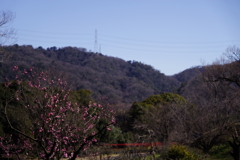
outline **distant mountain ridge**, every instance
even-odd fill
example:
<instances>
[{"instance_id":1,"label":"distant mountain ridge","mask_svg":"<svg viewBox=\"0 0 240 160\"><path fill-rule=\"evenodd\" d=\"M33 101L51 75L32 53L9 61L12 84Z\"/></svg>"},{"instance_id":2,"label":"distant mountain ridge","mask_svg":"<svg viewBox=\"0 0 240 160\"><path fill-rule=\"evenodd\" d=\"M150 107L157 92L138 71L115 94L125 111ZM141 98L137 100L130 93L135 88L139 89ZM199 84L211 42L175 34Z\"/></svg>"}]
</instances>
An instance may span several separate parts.
<instances>
[{"instance_id":1,"label":"distant mountain ridge","mask_svg":"<svg viewBox=\"0 0 240 160\"><path fill-rule=\"evenodd\" d=\"M68 78L68 80L74 90L85 89L91 90L93 94L93 98L98 99L102 97L107 97L110 104L124 103L131 103L135 101L141 101L152 95L167 92L175 92L181 86L181 82L190 78L181 78L182 73L172 76L167 76L150 66L136 61L125 61L119 58L105 56L100 53L87 52L85 48L69 47L58 48L54 47L43 49L42 47L34 48L29 45L22 46L16 45L11 46L5 46L1 47L0 54L2 60L1 67L0 81L4 81L5 76L6 77L14 78L9 71L14 65L18 65L21 69L33 67L38 70L44 70L51 71L56 74L63 75ZM191 73L190 77L194 75Z\"/></svg>"}]
</instances>

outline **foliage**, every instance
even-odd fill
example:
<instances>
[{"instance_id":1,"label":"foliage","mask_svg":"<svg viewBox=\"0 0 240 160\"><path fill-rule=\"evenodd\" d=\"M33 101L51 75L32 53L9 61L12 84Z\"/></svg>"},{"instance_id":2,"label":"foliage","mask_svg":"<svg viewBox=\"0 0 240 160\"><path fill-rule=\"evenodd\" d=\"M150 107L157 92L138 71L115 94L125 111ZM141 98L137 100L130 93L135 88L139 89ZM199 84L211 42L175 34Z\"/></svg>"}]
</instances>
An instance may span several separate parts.
<instances>
[{"instance_id":1,"label":"foliage","mask_svg":"<svg viewBox=\"0 0 240 160\"><path fill-rule=\"evenodd\" d=\"M15 94L19 88L17 81L13 81L12 83L7 86L6 87L6 83L1 83L0 86L0 93L1 91L0 98L0 122L2 125L2 127L0 127L0 136L4 136L4 133L13 135L13 137L17 135L15 133L14 131L13 133L11 128L7 123L7 121L4 114L5 110L4 110L6 105L9 105L13 107L10 107L6 108L8 113L9 118L13 121L11 121L13 127L18 129L22 128L25 132L29 132L28 128L32 126L32 124L30 120L28 114L27 116L27 111L25 107L20 104L18 100L11 96Z\"/></svg>"},{"instance_id":2,"label":"foliage","mask_svg":"<svg viewBox=\"0 0 240 160\"><path fill-rule=\"evenodd\" d=\"M178 145L174 145L168 150L167 155L168 159L179 160L196 160L196 157L194 157L194 154L189 151L185 146Z\"/></svg>"},{"instance_id":3,"label":"foliage","mask_svg":"<svg viewBox=\"0 0 240 160\"><path fill-rule=\"evenodd\" d=\"M165 93L158 95L154 95L150 96L146 99L138 103L136 102L134 102L129 111L130 117L131 117L131 121L137 120L141 122L142 122L146 121L146 117L145 117L151 109L151 108L155 108L160 106L162 105L164 106L172 104L182 105L187 104L187 100L179 95L178 94L170 93Z\"/></svg>"},{"instance_id":4,"label":"foliage","mask_svg":"<svg viewBox=\"0 0 240 160\"><path fill-rule=\"evenodd\" d=\"M227 159L225 160L230 159L232 158L230 156L229 153L231 149L229 145L225 143L226 144L222 143L224 144L220 144L215 146L210 150L209 154L212 158L217 159Z\"/></svg>"},{"instance_id":5,"label":"foliage","mask_svg":"<svg viewBox=\"0 0 240 160\"><path fill-rule=\"evenodd\" d=\"M92 92L89 90L82 89L80 90L74 91L70 91L70 95L69 96L70 100L75 102L79 104L77 105L88 106L90 101L93 102L93 100L91 96Z\"/></svg>"},{"instance_id":6,"label":"foliage","mask_svg":"<svg viewBox=\"0 0 240 160\"><path fill-rule=\"evenodd\" d=\"M159 104L165 105L171 103L182 104L186 104L187 102L187 100L179 95L178 94L170 93L165 93L158 95L154 95L149 97L141 102L143 103L141 104L147 104L153 106L155 106Z\"/></svg>"}]
</instances>

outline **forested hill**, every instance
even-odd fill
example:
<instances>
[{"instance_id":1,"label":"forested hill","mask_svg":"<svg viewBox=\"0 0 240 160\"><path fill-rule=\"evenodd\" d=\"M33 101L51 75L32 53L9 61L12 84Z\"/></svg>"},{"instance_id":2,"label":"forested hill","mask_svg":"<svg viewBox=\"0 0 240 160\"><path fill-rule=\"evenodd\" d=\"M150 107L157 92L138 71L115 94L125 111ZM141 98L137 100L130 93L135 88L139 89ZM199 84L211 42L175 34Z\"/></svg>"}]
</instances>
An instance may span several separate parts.
<instances>
[{"instance_id":1,"label":"forested hill","mask_svg":"<svg viewBox=\"0 0 240 160\"><path fill-rule=\"evenodd\" d=\"M204 67L202 66L194 66L196 67L192 67L181 72L172 76L172 77L176 79L180 82L185 83L192 79L193 78L194 78L204 71Z\"/></svg>"},{"instance_id":2,"label":"forested hill","mask_svg":"<svg viewBox=\"0 0 240 160\"><path fill-rule=\"evenodd\" d=\"M171 92L176 90L182 83L174 77L166 76L164 74L150 66L136 61L125 61L121 59L102 55L101 53L96 53L88 52L83 48L70 47L58 48L54 47L43 49L42 47L34 48L28 45L24 46L12 45L14 46L4 46L0 48L1 72L1 81L4 81L5 77L12 77L15 75L11 75L11 69L14 65L18 65L22 69L26 68L27 69L32 67L36 69L51 71L58 77L58 74L68 78L69 82L74 90L85 89L91 90L95 99L103 97L108 97L109 103L131 103L135 101L140 101L146 99L149 95L159 94L163 92Z\"/></svg>"}]
</instances>

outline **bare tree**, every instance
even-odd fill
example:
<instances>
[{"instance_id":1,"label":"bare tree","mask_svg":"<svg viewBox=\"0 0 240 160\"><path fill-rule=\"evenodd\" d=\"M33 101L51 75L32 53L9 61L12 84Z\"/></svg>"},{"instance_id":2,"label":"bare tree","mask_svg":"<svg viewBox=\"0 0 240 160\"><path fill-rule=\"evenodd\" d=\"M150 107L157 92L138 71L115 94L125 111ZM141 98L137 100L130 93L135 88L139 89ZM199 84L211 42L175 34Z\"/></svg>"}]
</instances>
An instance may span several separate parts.
<instances>
[{"instance_id":1,"label":"bare tree","mask_svg":"<svg viewBox=\"0 0 240 160\"><path fill-rule=\"evenodd\" d=\"M211 66L207 67L207 69L204 75L205 79L207 83L212 85L217 84L220 86L218 91L216 92L221 102L227 106L228 113L231 120L228 126L228 128L235 128L233 129L229 129L230 133L232 134L232 138L233 142L229 142L229 143L232 148L232 152L231 154L235 160L239 160L240 155L239 150L240 145L239 144L240 141L238 137L239 123L240 123L239 118L240 109L239 108L240 84L240 49L234 46L228 48L224 54L228 59L222 59L216 63L215 63Z\"/></svg>"},{"instance_id":2,"label":"bare tree","mask_svg":"<svg viewBox=\"0 0 240 160\"><path fill-rule=\"evenodd\" d=\"M187 138L192 145L202 150L203 152L208 153L211 148L221 142L225 137L228 132L229 127L235 122L236 118L233 118L233 114L235 114L236 105L238 100L238 92L236 92L236 86L228 86L229 83L224 80L217 79L225 74L230 74L236 71L227 69L231 64L225 65L227 61L222 59L217 62L215 62L211 65L204 67L204 71L202 74L188 82L184 95L190 102L194 104L192 111L190 112L187 121L184 123L187 123L188 134L188 138Z\"/></svg>"},{"instance_id":3,"label":"bare tree","mask_svg":"<svg viewBox=\"0 0 240 160\"><path fill-rule=\"evenodd\" d=\"M230 144L233 149L232 157L239 157L239 152L235 152L239 149L239 141L237 132L239 127L239 114L240 112L239 107L240 85L240 74L239 70L240 51L237 47L231 47L227 49L225 54L228 59L222 58L216 61L210 65L205 66L202 75L191 81L187 85L187 97L193 103L197 106L195 112L193 112L195 118L191 122L192 126L190 131L192 136L191 138L194 146L202 150L206 153L215 145L222 141L225 137L232 133L233 140ZM237 128L236 131L231 128Z\"/></svg>"},{"instance_id":4,"label":"bare tree","mask_svg":"<svg viewBox=\"0 0 240 160\"><path fill-rule=\"evenodd\" d=\"M15 30L9 26L11 23L15 18L15 14L13 12L9 11L1 11L0 14L0 45L2 45L8 42L15 42L16 39L15 34Z\"/></svg>"},{"instance_id":5,"label":"bare tree","mask_svg":"<svg viewBox=\"0 0 240 160\"><path fill-rule=\"evenodd\" d=\"M228 48L227 48L226 52L223 54L227 57L228 57L229 60L233 62L234 61L240 62L240 48L236 47L237 46L233 46Z\"/></svg>"}]
</instances>

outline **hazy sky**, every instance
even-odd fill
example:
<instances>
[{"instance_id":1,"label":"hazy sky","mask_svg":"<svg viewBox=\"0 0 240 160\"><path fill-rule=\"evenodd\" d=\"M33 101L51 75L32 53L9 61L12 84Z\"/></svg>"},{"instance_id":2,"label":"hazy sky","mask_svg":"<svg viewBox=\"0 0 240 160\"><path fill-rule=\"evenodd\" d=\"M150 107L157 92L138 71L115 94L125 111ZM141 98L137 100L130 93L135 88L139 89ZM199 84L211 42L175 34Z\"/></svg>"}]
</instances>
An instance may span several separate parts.
<instances>
[{"instance_id":1,"label":"hazy sky","mask_svg":"<svg viewBox=\"0 0 240 160\"><path fill-rule=\"evenodd\" d=\"M35 47L41 46L45 48L54 46L59 47L71 46L84 48L94 51L95 39L95 30L97 30L97 42L102 54L115 57L121 58L125 60L135 60L152 66L156 69L167 75L172 75L193 66L201 65L203 60L207 64L220 57L227 47L235 45L240 47L240 0L0 0L0 10L16 12L16 17L11 26L17 30L17 44L22 45L31 45Z\"/></svg>"}]
</instances>

